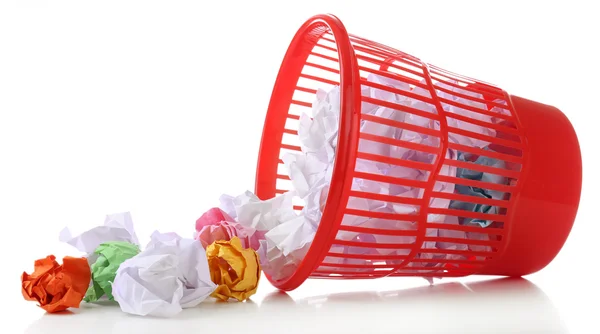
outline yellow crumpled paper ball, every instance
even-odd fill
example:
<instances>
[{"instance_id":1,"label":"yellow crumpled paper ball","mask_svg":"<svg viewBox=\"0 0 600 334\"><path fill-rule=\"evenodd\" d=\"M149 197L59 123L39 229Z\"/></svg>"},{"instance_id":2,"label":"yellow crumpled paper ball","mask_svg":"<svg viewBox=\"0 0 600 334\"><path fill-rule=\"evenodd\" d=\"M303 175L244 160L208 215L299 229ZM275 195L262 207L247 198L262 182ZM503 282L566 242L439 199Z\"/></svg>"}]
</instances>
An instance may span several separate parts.
<instances>
[{"instance_id":1,"label":"yellow crumpled paper ball","mask_svg":"<svg viewBox=\"0 0 600 334\"><path fill-rule=\"evenodd\" d=\"M243 301L247 299L256 292L261 273L261 269L258 255L252 248L243 249L241 241L238 237L234 237L229 241L216 241L207 247L206 252L212 281L218 285L216 289L210 296L226 301L230 298L234 298L239 301Z\"/></svg>"}]
</instances>

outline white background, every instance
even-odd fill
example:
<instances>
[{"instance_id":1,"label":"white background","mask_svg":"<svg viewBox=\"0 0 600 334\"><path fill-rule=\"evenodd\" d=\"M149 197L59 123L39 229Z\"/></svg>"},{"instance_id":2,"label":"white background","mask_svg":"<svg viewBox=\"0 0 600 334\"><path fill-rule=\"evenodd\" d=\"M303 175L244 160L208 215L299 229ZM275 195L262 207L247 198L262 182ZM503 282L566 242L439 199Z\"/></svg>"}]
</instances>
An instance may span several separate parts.
<instances>
[{"instance_id":1,"label":"white background","mask_svg":"<svg viewBox=\"0 0 600 334\"><path fill-rule=\"evenodd\" d=\"M598 101L600 66L598 5L593 1L438 2L422 1L200 1L4 1L0 2L0 215L2 230L1 312L6 332L140 332L182 331L238 333L337 332L569 333L597 333L599 219ZM497 84L511 93L559 107L573 123L580 141L584 165L584 183L579 213L572 233L560 254L547 268L515 284L487 283L484 292L469 283L486 277L439 281L432 289L421 278L387 279L376 281L310 281L288 295L279 295L265 279L252 303L215 304L208 302L167 321L124 315L116 306L87 306L70 315L48 315L20 296L20 273L32 270L33 260L53 253L60 257L76 252L56 239L64 225L82 231L102 223L105 214L130 210L143 243L155 229L192 236L195 218L214 205L221 193L237 194L247 189L253 190L255 167L264 117L281 60L297 28L312 15L330 12L341 18L349 32L395 47L446 69Z\"/></svg>"}]
</instances>

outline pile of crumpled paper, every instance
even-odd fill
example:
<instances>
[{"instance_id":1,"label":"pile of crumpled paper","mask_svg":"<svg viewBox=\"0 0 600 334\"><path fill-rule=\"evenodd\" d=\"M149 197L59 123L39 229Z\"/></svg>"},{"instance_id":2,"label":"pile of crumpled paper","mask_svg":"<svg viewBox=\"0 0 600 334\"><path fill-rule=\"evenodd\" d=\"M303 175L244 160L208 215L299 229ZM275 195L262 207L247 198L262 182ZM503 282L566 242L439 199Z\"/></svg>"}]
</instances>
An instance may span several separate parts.
<instances>
[{"instance_id":1,"label":"pile of crumpled paper","mask_svg":"<svg viewBox=\"0 0 600 334\"><path fill-rule=\"evenodd\" d=\"M277 281L291 276L308 251L321 219L331 179L336 150L340 108L340 91L338 86L328 91L318 90L311 115L304 114L300 116L298 135L302 152L285 154L282 158L294 189L267 201L262 201L249 191L235 197L222 195L220 208L242 225L261 234L259 254L264 271ZM351 254L407 255L415 242L415 236L380 235L341 231L337 235L337 239L371 243L398 244L398 249L343 246L333 246L331 252ZM436 154L390 144L360 139L358 150L363 153L430 164L436 160ZM433 147L440 147L438 137L382 124L362 119L360 126L361 133L369 134ZM419 169L357 158L355 171L420 181L436 176ZM362 113L434 130L441 129L437 120L362 101ZM425 189L354 178L351 190L416 199L422 198ZM441 104L448 115L447 121L449 126L492 137L497 136L494 129L451 118L451 113L493 124L499 122L494 117L470 111L448 104ZM414 108L432 114L436 113L435 106L417 99L364 85L361 90L365 101L379 100ZM346 208L375 212L418 215L420 206L351 197ZM415 221L398 221L350 215L345 215L341 224L381 229L414 230L418 227ZM464 169L443 165L438 175L463 177L505 184L507 179L484 173L472 173ZM428 90L385 77L371 74L367 81L430 98ZM493 213L497 213L497 208L489 206L477 206L442 198L432 198L428 206L434 208L454 208ZM468 187L455 187L453 183L436 182L433 190L437 192L458 193L502 199L503 193L489 193ZM427 228L427 237L444 237L487 240L488 234L432 228ZM430 273L442 264L430 259L461 259L463 255L423 253L411 262L421 267L426 266ZM455 243L426 241L421 248L486 251L490 246L475 246ZM491 222L474 221L440 214L428 214L427 221L449 224L468 224L485 227ZM488 149L489 142L451 133L448 141L472 147ZM438 96L463 104L486 110L485 104L437 90ZM326 263L370 264L371 260L328 257ZM440 82L437 86L482 100L482 95ZM448 148L444 159L466 159L463 153ZM472 162L501 167L502 162L482 157ZM294 198L300 198L305 207L297 214L293 206ZM398 259L385 262L392 267L399 264ZM419 263L419 259L429 260ZM415 270L416 275L423 270Z\"/></svg>"}]
</instances>

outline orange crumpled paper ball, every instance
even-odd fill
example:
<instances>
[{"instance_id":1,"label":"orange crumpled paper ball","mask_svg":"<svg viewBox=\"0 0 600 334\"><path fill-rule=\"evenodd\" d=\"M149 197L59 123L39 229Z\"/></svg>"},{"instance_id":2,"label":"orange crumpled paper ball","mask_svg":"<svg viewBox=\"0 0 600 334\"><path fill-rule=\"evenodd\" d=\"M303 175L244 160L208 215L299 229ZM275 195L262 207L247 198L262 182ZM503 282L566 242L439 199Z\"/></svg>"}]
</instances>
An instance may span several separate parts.
<instances>
[{"instance_id":1,"label":"orange crumpled paper ball","mask_svg":"<svg viewBox=\"0 0 600 334\"><path fill-rule=\"evenodd\" d=\"M252 295L256 293L261 273L261 269L258 254L251 248L244 249L238 237L234 237L229 241L216 241L209 245L206 251L211 276L211 280L218 286L210 296L226 301L230 298L234 298L239 301L243 301L247 299Z\"/></svg>"},{"instance_id":2,"label":"orange crumpled paper ball","mask_svg":"<svg viewBox=\"0 0 600 334\"><path fill-rule=\"evenodd\" d=\"M64 257L62 266L58 264L54 255L50 255L45 258L36 260L34 266L34 271L31 275L24 272L21 277L22 283L22 294L26 300L37 301L40 307L50 313L63 311L70 307L78 307L86 292L89 286L91 278L91 273L87 258Z\"/></svg>"}]
</instances>

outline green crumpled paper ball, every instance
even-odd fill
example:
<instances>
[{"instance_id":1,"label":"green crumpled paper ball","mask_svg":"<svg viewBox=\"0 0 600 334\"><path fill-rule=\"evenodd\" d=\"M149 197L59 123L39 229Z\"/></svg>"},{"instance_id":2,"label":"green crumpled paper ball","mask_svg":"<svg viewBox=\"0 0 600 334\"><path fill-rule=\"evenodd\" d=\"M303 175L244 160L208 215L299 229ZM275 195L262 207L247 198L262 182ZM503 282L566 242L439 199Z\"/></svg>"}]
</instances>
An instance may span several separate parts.
<instances>
[{"instance_id":1,"label":"green crumpled paper ball","mask_svg":"<svg viewBox=\"0 0 600 334\"><path fill-rule=\"evenodd\" d=\"M84 298L85 302L91 302L98 301L102 296L106 295L109 300L114 300L112 293L112 283L115 279L118 268L124 261L137 255L140 251L139 246L123 241L114 241L104 243L98 246L94 252L100 257L91 265L92 279L92 286L89 287Z\"/></svg>"}]
</instances>

